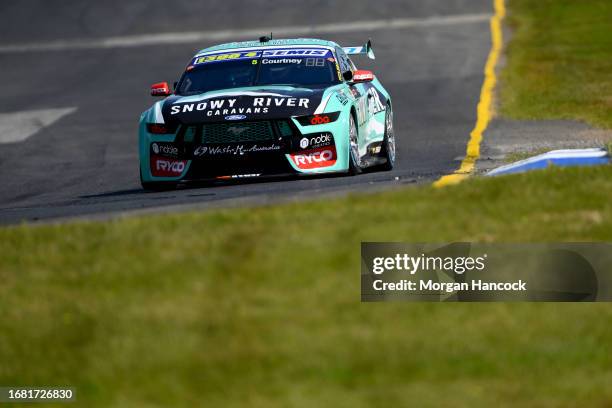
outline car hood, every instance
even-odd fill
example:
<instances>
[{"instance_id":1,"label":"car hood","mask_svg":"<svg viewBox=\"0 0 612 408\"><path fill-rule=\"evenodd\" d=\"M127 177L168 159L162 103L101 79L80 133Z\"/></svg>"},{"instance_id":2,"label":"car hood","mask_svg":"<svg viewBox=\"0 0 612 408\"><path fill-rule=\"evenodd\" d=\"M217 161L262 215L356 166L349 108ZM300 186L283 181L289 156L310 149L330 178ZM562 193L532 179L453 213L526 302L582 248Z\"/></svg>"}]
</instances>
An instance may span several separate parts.
<instances>
[{"instance_id":1,"label":"car hood","mask_svg":"<svg viewBox=\"0 0 612 408\"><path fill-rule=\"evenodd\" d=\"M164 101L162 112L166 123L176 122L186 124L249 120L276 119L313 114L320 104L326 88L308 88L285 86L267 86L265 87L254 87L216 91L190 96L171 96Z\"/></svg>"}]
</instances>

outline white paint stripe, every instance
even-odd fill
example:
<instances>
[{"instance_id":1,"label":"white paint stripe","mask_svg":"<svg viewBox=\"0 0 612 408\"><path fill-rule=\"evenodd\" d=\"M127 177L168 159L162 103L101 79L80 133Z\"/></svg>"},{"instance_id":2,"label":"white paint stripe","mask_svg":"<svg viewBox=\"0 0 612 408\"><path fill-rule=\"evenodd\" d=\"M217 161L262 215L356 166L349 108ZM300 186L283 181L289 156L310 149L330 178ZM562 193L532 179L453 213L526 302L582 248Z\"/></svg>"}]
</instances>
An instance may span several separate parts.
<instances>
[{"instance_id":1,"label":"white paint stripe","mask_svg":"<svg viewBox=\"0 0 612 408\"><path fill-rule=\"evenodd\" d=\"M330 92L325 99L324 98L316 109L314 113L317 114L319 114L323 112L333 93L334 92Z\"/></svg>"},{"instance_id":2,"label":"white paint stripe","mask_svg":"<svg viewBox=\"0 0 612 408\"><path fill-rule=\"evenodd\" d=\"M10 113L0 113L0 143L14 143L22 141L33 135L43 128L52 124L64 116L72 113L76 111L76 107L25 111Z\"/></svg>"},{"instance_id":3,"label":"white paint stripe","mask_svg":"<svg viewBox=\"0 0 612 408\"><path fill-rule=\"evenodd\" d=\"M273 32L276 37L310 34L343 33L348 32L363 32L377 30L389 30L422 27L439 26L484 22L489 20L491 14L464 14L462 15L438 16L422 18L405 18L335 23L309 26L269 27L238 30L226 30L164 33L111 37L87 40L62 40L47 42L16 44L0 45L0 53L73 50L80 49L98 49L132 47L159 45L196 43L240 39L256 38L263 33Z\"/></svg>"},{"instance_id":4,"label":"white paint stripe","mask_svg":"<svg viewBox=\"0 0 612 408\"><path fill-rule=\"evenodd\" d=\"M161 106L162 108L163 102L159 101L155 103L154 107L155 119L155 123L160 124L164 124L165 122L163 115L161 111Z\"/></svg>"}]
</instances>

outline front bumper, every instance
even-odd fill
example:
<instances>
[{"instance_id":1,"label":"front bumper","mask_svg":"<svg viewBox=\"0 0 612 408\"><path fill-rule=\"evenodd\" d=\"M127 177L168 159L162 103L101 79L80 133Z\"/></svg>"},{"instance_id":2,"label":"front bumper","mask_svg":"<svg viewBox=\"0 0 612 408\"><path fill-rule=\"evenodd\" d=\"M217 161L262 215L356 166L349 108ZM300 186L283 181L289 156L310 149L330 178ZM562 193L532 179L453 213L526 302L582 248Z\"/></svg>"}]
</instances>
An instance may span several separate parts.
<instances>
[{"instance_id":1,"label":"front bumper","mask_svg":"<svg viewBox=\"0 0 612 408\"><path fill-rule=\"evenodd\" d=\"M273 138L255 141L245 140L222 143L217 134L213 140L203 139L196 128L195 138L186 137L188 126L179 126L175 134L157 134L149 133L145 123L141 122L139 136L140 170L144 182L223 179L249 177L259 177L283 175L300 175L344 172L348 170L348 149L344 122L349 120L341 115L337 121L327 124L308 126L301 126L296 120L284 121L290 123L291 133L286 130L280 131L280 127L273 125ZM246 123L236 122L236 128Z\"/></svg>"}]
</instances>

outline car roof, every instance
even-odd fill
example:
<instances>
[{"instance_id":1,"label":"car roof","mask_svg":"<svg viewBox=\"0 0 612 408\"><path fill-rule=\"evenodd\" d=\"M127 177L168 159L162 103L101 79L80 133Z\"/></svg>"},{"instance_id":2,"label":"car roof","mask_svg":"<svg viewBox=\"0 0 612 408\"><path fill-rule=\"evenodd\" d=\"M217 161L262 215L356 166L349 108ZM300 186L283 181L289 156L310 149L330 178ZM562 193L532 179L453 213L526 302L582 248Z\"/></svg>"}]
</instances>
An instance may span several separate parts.
<instances>
[{"instance_id":1,"label":"car roof","mask_svg":"<svg viewBox=\"0 0 612 408\"><path fill-rule=\"evenodd\" d=\"M293 46L297 45L312 46L331 48L339 47L339 45L335 42L318 39L304 38L298 38L296 39L283 39L271 40L266 42L254 41L250 41L226 43L203 49L197 52L195 56L213 52L234 49L241 49L274 48L281 48L285 46Z\"/></svg>"}]
</instances>

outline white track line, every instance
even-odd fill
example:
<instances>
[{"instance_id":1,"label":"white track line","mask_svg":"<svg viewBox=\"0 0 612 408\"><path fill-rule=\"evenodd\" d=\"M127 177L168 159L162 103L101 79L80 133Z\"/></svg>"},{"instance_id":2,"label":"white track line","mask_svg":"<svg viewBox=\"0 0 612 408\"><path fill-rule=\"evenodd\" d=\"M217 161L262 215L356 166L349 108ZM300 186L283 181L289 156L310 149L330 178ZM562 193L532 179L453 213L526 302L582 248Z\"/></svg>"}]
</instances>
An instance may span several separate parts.
<instances>
[{"instance_id":1,"label":"white track line","mask_svg":"<svg viewBox=\"0 0 612 408\"><path fill-rule=\"evenodd\" d=\"M226 30L164 33L110 37L87 40L62 40L47 42L0 45L0 53L7 53L88 49L99 49L133 47L158 45L181 44L255 38L265 33L273 32L276 37L310 34L343 33L348 32L363 32L377 30L401 29L416 27L443 26L484 22L490 20L491 14L465 14L461 15L439 16L423 18L407 18L361 21L305 26L277 27L268 27L239 30Z\"/></svg>"},{"instance_id":2,"label":"white track line","mask_svg":"<svg viewBox=\"0 0 612 408\"><path fill-rule=\"evenodd\" d=\"M64 108L23 111L11 113L0 113L0 144L13 143L21 142L33 135L43 128L52 124L64 116L72 113L76 111L76 107Z\"/></svg>"}]
</instances>

